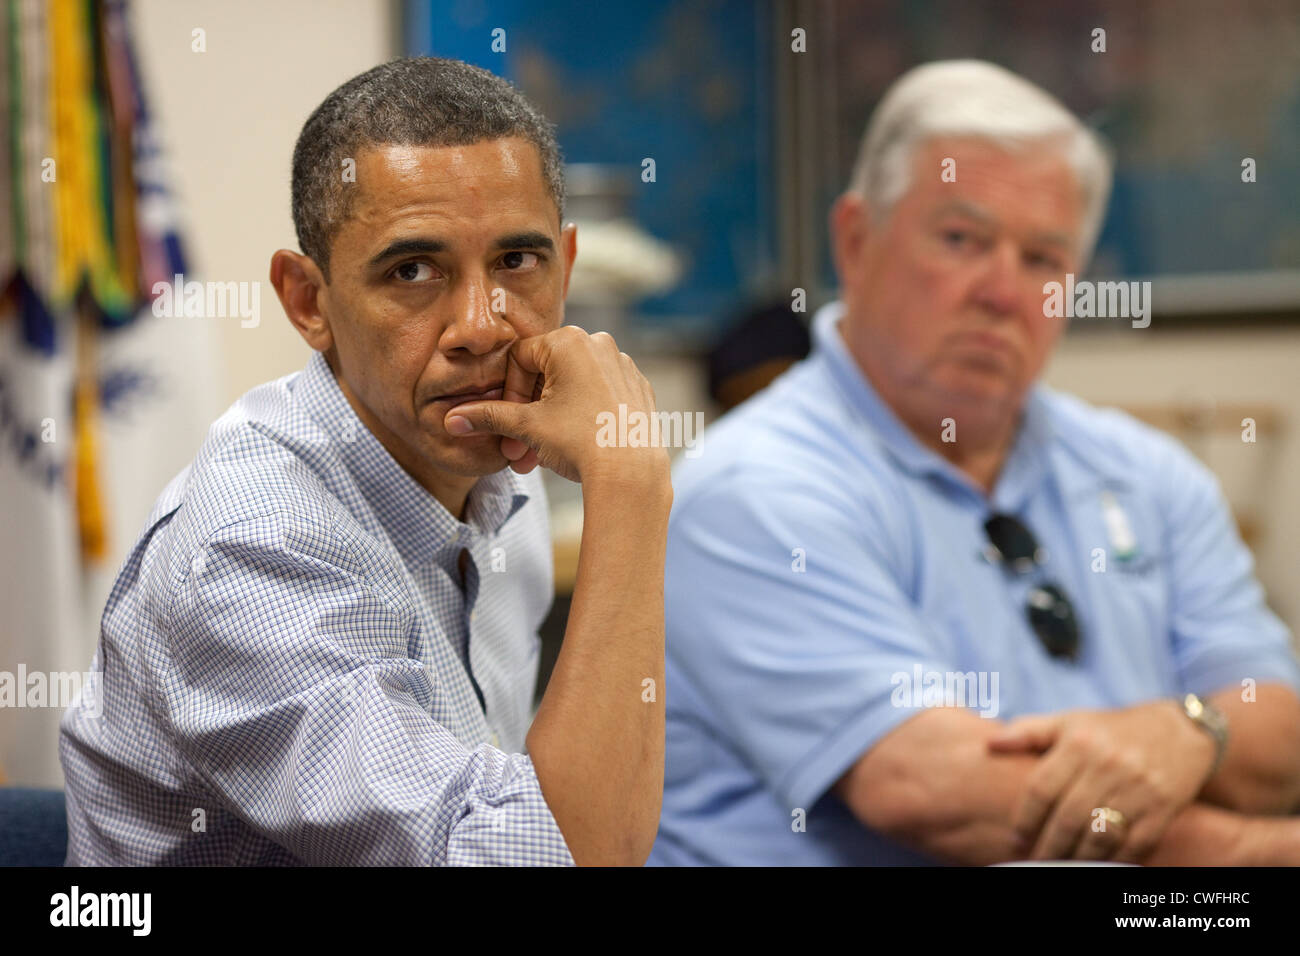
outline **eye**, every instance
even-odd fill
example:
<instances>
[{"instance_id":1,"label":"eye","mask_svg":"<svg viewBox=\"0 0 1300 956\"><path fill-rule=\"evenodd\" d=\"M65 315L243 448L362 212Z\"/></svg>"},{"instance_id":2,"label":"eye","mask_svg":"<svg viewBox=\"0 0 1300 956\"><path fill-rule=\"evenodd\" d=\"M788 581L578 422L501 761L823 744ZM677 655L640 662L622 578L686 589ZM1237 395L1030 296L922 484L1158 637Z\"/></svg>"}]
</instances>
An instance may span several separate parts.
<instances>
[{"instance_id":1,"label":"eye","mask_svg":"<svg viewBox=\"0 0 1300 956\"><path fill-rule=\"evenodd\" d=\"M964 225L953 225L940 228L941 242L950 250L962 256L973 256L982 254L990 250L993 244L993 237L988 233L978 228Z\"/></svg>"},{"instance_id":2,"label":"eye","mask_svg":"<svg viewBox=\"0 0 1300 956\"><path fill-rule=\"evenodd\" d=\"M541 257L537 253L521 251L512 251L506 253L501 260L502 265L508 270L517 272L530 271L540 265Z\"/></svg>"},{"instance_id":3,"label":"eye","mask_svg":"<svg viewBox=\"0 0 1300 956\"><path fill-rule=\"evenodd\" d=\"M1040 268L1052 271L1062 271L1064 267L1062 261L1057 257L1052 255L1037 253L1031 253L1025 257L1027 262L1032 268Z\"/></svg>"},{"instance_id":4,"label":"eye","mask_svg":"<svg viewBox=\"0 0 1300 956\"><path fill-rule=\"evenodd\" d=\"M974 248L976 244L976 236L969 230L955 227L942 230L943 242L952 248L960 250Z\"/></svg>"},{"instance_id":5,"label":"eye","mask_svg":"<svg viewBox=\"0 0 1300 956\"><path fill-rule=\"evenodd\" d=\"M434 268L428 263L417 261L409 261L401 264L394 269L392 275L407 283L423 281L433 278Z\"/></svg>"}]
</instances>

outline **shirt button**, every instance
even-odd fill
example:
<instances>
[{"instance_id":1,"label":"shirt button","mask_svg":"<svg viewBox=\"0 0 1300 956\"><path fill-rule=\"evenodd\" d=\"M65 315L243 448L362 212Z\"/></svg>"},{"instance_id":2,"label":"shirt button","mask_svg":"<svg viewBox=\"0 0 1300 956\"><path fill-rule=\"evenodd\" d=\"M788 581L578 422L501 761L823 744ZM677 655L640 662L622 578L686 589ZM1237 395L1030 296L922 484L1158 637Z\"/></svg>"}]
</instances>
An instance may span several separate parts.
<instances>
[{"instance_id":1,"label":"shirt button","mask_svg":"<svg viewBox=\"0 0 1300 956\"><path fill-rule=\"evenodd\" d=\"M493 732L491 738L491 744L495 747L500 748L500 742L498 734L495 732Z\"/></svg>"}]
</instances>

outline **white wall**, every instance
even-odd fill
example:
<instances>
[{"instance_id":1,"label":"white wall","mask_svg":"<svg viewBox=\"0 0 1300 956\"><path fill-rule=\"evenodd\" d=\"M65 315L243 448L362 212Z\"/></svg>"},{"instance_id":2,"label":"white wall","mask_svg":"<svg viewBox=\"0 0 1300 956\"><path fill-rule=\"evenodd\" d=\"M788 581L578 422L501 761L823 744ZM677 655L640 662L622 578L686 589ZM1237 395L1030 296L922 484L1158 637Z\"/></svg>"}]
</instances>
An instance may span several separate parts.
<instances>
[{"instance_id":1,"label":"white wall","mask_svg":"<svg viewBox=\"0 0 1300 956\"><path fill-rule=\"evenodd\" d=\"M280 247L298 249L290 212L290 164L295 141L307 116L334 88L351 77L394 56L394 4L386 0L207 0L137 0L132 4L134 33L146 90L169 156L173 182L187 225L185 232L194 277L210 281L260 281L260 324L242 329L239 318L215 319L226 375L226 405L255 385L300 369L311 353L286 319L268 279L270 255ZM205 30L206 53L192 52L192 30Z\"/></svg>"}]
</instances>

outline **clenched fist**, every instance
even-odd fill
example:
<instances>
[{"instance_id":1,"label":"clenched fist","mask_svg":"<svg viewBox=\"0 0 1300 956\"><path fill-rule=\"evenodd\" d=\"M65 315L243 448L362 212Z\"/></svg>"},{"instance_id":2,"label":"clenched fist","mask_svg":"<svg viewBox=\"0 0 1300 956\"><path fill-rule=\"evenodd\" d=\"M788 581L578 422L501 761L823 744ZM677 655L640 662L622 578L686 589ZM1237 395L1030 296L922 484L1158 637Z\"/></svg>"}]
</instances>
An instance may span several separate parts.
<instances>
[{"instance_id":1,"label":"clenched fist","mask_svg":"<svg viewBox=\"0 0 1300 956\"><path fill-rule=\"evenodd\" d=\"M501 452L521 475L539 464L571 480L585 482L599 478L662 480L668 471L668 453L661 447L603 447L596 441L598 417L603 413L616 413L621 405L652 418L656 411L653 389L628 355L619 351L613 337L603 331L590 335L576 326L565 326L548 333L515 342L509 352L502 400L469 402L449 409L443 424L450 435L491 433L503 436Z\"/></svg>"}]
</instances>

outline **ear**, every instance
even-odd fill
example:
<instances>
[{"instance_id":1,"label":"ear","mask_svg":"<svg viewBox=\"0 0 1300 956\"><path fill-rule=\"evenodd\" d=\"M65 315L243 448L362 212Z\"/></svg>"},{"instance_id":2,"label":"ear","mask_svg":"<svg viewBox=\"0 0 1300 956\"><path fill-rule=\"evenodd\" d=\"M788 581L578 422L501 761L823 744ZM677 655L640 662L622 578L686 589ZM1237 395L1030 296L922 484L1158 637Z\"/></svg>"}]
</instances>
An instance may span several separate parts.
<instances>
[{"instance_id":1,"label":"ear","mask_svg":"<svg viewBox=\"0 0 1300 956\"><path fill-rule=\"evenodd\" d=\"M841 287L845 285L847 279L856 273L855 265L859 258L871 232L870 213L865 198L852 191L843 193L833 204L829 216L829 228L832 240L831 249L835 268Z\"/></svg>"},{"instance_id":2,"label":"ear","mask_svg":"<svg viewBox=\"0 0 1300 956\"><path fill-rule=\"evenodd\" d=\"M333 340L328 321L321 306L321 299L328 286L320 270L311 258L287 249L280 249L273 254L270 269L270 280L290 321L309 346L314 350L324 352L332 348Z\"/></svg>"},{"instance_id":3,"label":"ear","mask_svg":"<svg viewBox=\"0 0 1300 956\"><path fill-rule=\"evenodd\" d=\"M577 228L575 223L571 222L562 228L560 238L560 245L564 268L563 290L562 297L567 298L572 267L576 258L577 246L576 238Z\"/></svg>"}]
</instances>

